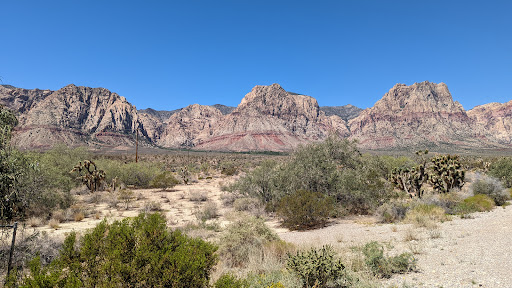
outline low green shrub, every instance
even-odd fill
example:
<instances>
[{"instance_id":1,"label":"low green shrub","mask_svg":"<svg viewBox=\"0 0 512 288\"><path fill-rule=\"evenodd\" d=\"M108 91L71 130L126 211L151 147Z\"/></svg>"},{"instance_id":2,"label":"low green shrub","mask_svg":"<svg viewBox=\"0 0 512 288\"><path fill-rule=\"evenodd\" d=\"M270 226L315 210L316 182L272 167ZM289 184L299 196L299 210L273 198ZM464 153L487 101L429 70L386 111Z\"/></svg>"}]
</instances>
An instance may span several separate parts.
<instances>
[{"instance_id":1,"label":"low green shrub","mask_svg":"<svg viewBox=\"0 0 512 288\"><path fill-rule=\"evenodd\" d=\"M217 288L248 288L249 286L246 279L243 279L239 278L232 274L228 273L224 274L215 282L214 287Z\"/></svg>"},{"instance_id":2,"label":"low green shrub","mask_svg":"<svg viewBox=\"0 0 512 288\"><path fill-rule=\"evenodd\" d=\"M330 215L335 209L335 203L332 198L321 193L317 192L312 192L304 190L299 190L294 193L286 196L281 199L278 208L277 213L283 220L283 226L287 227L293 230L301 230L312 229L326 224Z\"/></svg>"},{"instance_id":3,"label":"low green shrub","mask_svg":"<svg viewBox=\"0 0 512 288\"><path fill-rule=\"evenodd\" d=\"M169 188L172 188L181 182L174 177L174 175L170 172L168 170L157 175L150 181L149 185L153 188L159 188L165 191Z\"/></svg>"},{"instance_id":4,"label":"low green shrub","mask_svg":"<svg viewBox=\"0 0 512 288\"><path fill-rule=\"evenodd\" d=\"M19 287L110 287L114 286L123 287L208 287L210 273L217 261L215 246L202 240L191 238L183 234L179 230L169 231L166 226L166 219L160 214L141 214L135 218L116 221L111 224L103 221L77 241L76 233L72 233L66 237L59 257L48 266L41 266L39 257L34 258L30 264L31 273L23 281Z\"/></svg>"},{"instance_id":5,"label":"low green shrub","mask_svg":"<svg viewBox=\"0 0 512 288\"><path fill-rule=\"evenodd\" d=\"M483 176L481 176L471 185L471 189L474 195L481 194L486 195L493 199L496 205L500 206L504 205L510 196L508 190L504 189L500 181L495 178Z\"/></svg>"},{"instance_id":6,"label":"low green shrub","mask_svg":"<svg viewBox=\"0 0 512 288\"><path fill-rule=\"evenodd\" d=\"M335 258L335 253L331 246L323 246L321 249L317 250L313 248L307 251L298 251L296 255L289 255L289 258L287 262L287 268L297 274L302 279L304 287L328 287L327 285L334 283L335 280L343 276L343 271L345 268L340 259Z\"/></svg>"},{"instance_id":7,"label":"low green shrub","mask_svg":"<svg viewBox=\"0 0 512 288\"><path fill-rule=\"evenodd\" d=\"M503 157L496 161L491 164L489 168L488 175L489 175L496 178L500 180L506 188L512 188L512 158L510 157Z\"/></svg>"},{"instance_id":8,"label":"low green shrub","mask_svg":"<svg viewBox=\"0 0 512 288\"><path fill-rule=\"evenodd\" d=\"M454 210L456 214L464 215L475 212L481 212L488 211L492 210L495 206L494 202L489 196L482 194L478 194L467 198L462 202L456 206Z\"/></svg>"},{"instance_id":9,"label":"low green shrub","mask_svg":"<svg viewBox=\"0 0 512 288\"><path fill-rule=\"evenodd\" d=\"M376 241L373 241L366 244L362 247L362 252L365 258L365 263L372 273L376 276L385 278L389 278L392 274L397 273L403 273L413 271L416 269L416 261L411 253L403 253L399 255L392 257L388 257L384 255L384 247Z\"/></svg>"},{"instance_id":10,"label":"low green shrub","mask_svg":"<svg viewBox=\"0 0 512 288\"><path fill-rule=\"evenodd\" d=\"M279 240L279 237L264 223L263 219L259 219L254 217L246 216L237 220L228 226L226 228L221 235L219 243L220 243L219 252L220 256L227 267L245 267L249 261L251 256L255 256L261 258L263 257L263 249L264 245L270 242Z\"/></svg>"},{"instance_id":11,"label":"low green shrub","mask_svg":"<svg viewBox=\"0 0 512 288\"><path fill-rule=\"evenodd\" d=\"M147 162L140 162L136 163L134 162L126 163L122 161L109 159L98 159L94 162L105 171L107 183L111 183L113 179L117 177L117 182L130 186L141 188L150 188L151 181L158 175L162 174L163 167L161 163Z\"/></svg>"}]
</instances>

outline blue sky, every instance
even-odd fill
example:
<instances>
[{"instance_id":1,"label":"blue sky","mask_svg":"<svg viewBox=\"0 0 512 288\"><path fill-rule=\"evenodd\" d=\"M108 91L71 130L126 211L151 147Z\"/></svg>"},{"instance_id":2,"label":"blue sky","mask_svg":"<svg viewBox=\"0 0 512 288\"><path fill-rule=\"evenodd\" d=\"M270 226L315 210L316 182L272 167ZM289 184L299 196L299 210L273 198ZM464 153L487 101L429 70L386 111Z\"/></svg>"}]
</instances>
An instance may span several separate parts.
<instances>
[{"instance_id":1,"label":"blue sky","mask_svg":"<svg viewBox=\"0 0 512 288\"><path fill-rule=\"evenodd\" d=\"M161 110L170 110L196 103L207 105L219 103L234 106L256 85L281 84L286 90L315 97L321 106L333 106L351 104L364 108L373 106L395 83L411 84L425 80L446 83L455 99L467 109L490 102L506 102L512 99L512 1L405 1L381 0L323 1L235 0L175 1L9 0L0 4L0 73L3 83L25 88L58 89L68 84L106 88L125 97L139 109L149 107Z\"/></svg>"}]
</instances>

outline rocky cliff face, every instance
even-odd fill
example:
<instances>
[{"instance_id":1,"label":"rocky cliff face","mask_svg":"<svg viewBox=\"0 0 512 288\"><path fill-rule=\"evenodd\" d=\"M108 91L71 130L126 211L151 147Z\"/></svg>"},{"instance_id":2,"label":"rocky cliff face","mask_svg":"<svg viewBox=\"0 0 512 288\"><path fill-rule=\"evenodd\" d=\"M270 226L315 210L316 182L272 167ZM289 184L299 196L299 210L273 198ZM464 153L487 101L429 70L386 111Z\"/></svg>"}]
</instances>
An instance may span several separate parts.
<instances>
[{"instance_id":1,"label":"rocky cliff face","mask_svg":"<svg viewBox=\"0 0 512 288\"><path fill-rule=\"evenodd\" d=\"M20 124L16 129L14 141L18 146L25 148L49 147L61 142L70 145L96 144L101 145L133 145L135 130L139 127L141 139L160 146L174 148L190 148L211 150L248 151L255 150L288 151L301 144L324 139L331 133L360 140L361 147L369 149L385 149L418 146L423 148L441 145L456 145L460 147L497 148L512 147L512 101L504 104L495 103L479 106L467 112L459 103L454 101L446 85L426 82L410 85L398 84L391 89L371 108L361 111L356 107L329 107L321 109L313 97L288 92L277 84L254 87L242 100L238 107L193 105L174 111L137 110L123 97L102 88L92 88L69 85L57 91L23 89L0 84L0 104L17 111Z\"/></svg>"},{"instance_id":2,"label":"rocky cliff face","mask_svg":"<svg viewBox=\"0 0 512 288\"><path fill-rule=\"evenodd\" d=\"M165 147L188 148L192 148L212 135L214 128L222 118L223 114L217 109L213 107L194 104L182 109L178 112L174 114L169 118L164 130L160 137L155 142L159 145Z\"/></svg>"},{"instance_id":3,"label":"rocky cliff face","mask_svg":"<svg viewBox=\"0 0 512 288\"><path fill-rule=\"evenodd\" d=\"M48 147L53 145L57 142L63 142L69 145L90 144L94 143L118 145L130 143L133 139L133 134L139 123L138 115L135 108L122 97L103 88L78 87L74 85L69 85L57 91L44 90L4 89L0 90L0 99L4 105L18 112L19 126L15 134L14 141L23 148Z\"/></svg>"},{"instance_id":4,"label":"rocky cliff face","mask_svg":"<svg viewBox=\"0 0 512 288\"><path fill-rule=\"evenodd\" d=\"M475 129L474 121L468 116L463 108L458 102L454 102L448 88L444 83L437 84L426 81L408 86L399 83L391 89L372 107L361 112L359 116L349 121L351 137L359 139L362 146L372 149L413 146L417 145L430 146L444 143L453 144L460 144L477 145L481 137L479 129Z\"/></svg>"},{"instance_id":5,"label":"rocky cliff face","mask_svg":"<svg viewBox=\"0 0 512 288\"><path fill-rule=\"evenodd\" d=\"M243 99L235 110L221 119L211 131L210 137L198 143L197 147L203 149L244 151L255 150L287 151L295 147L299 144L324 139L332 131L344 136L348 135L346 124L342 119L336 116L326 117L324 113L320 111L317 101L311 97L287 92L279 84L273 84L269 86L256 86Z\"/></svg>"},{"instance_id":6,"label":"rocky cliff face","mask_svg":"<svg viewBox=\"0 0 512 288\"><path fill-rule=\"evenodd\" d=\"M512 144L512 101L505 103L493 103L477 106L467 112L468 116L476 123L479 125L481 130L484 131L485 136L492 141L501 144L509 145Z\"/></svg>"}]
</instances>

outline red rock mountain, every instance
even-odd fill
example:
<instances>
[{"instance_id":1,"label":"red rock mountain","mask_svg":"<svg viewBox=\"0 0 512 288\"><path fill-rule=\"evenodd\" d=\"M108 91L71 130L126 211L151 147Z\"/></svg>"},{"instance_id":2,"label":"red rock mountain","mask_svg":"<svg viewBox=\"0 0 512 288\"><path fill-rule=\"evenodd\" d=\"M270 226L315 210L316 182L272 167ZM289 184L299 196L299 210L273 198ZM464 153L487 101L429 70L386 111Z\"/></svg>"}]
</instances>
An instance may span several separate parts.
<instances>
[{"instance_id":1,"label":"red rock mountain","mask_svg":"<svg viewBox=\"0 0 512 288\"><path fill-rule=\"evenodd\" d=\"M0 104L10 108L18 113L19 124L16 130L14 141L20 148L42 148L49 147L57 143L62 142L68 145L98 144L109 144L118 145L130 143L133 137L128 136L135 131L138 121L138 116L134 107L122 97L103 88L78 87L74 85L69 85L56 91L44 90L29 90L17 88L8 88L0 86Z\"/></svg>"},{"instance_id":2,"label":"red rock mountain","mask_svg":"<svg viewBox=\"0 0 512 288\"><path fill-rule=\"evenodd\" d=\"M427 81L411 85L397 84L372 107L360 112L354 106L338 107L320 107L313 97L287 92L277 84L254 87L235 109L221 105L213 106L192 105L175 111L158 111L147 109L139 111L124 98L103 88L92 88L69 85L57 91L22 89L0 84L0 103L17 112L20 123L16 130L14 140L17 145L24 148L49 147L59 142L71 145L133 145L134 133L138 127L142 138L148 143L164 147L238 151L264 150L273 151L288 151L300 144L324 139L331 133L359 140L362 147L369 149L391 149L415 146L426 147L445 145L474 148L495 148L512 147L512 101L504 104L494 103L478 106L466 112L460 104L454 101L445 83L436 84ZM347 115L348 123L337 115ZM330 116L326 116L324 111L328 111Z\"/></svg>"},{"instance_id":3,"label":"red rock mountain","mask_svg":"<svg viewBox=\"0 0 512 288\"><path fill-rule=\"evenodd\" d=\"M454 102L447 86L443 83L437 84L426 81L408 86L399 83L389 90L374 106L363 111L355 118L349 121L351 137L359 139L361 145L366 148L373 149L414 146L419 145L437 145L442 143L457 144L480 141L479 129L475 129L475 121L469 117L463 108L458 102Z\"/></svg>"}]
</instances>

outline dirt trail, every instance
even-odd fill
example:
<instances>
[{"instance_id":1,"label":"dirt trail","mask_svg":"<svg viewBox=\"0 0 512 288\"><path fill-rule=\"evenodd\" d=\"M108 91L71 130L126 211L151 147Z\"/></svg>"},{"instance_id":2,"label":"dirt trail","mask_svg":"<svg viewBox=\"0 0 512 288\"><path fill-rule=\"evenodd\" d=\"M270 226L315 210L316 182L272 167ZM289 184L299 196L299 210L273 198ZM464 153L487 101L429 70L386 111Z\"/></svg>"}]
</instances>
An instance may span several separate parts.
<instances>
[{"instance_id":1,"label":"dirt trail","mask_svg":"<svg viewBox=\"0 0 512 288\"><path fill-rule=\"evenodd\" d=\"M320 246L326 244L342 249L372 241L387 242L392 248L391 253L399 253L412 250L417 253L419 272L397 275L390 279L382 281L383 286L406 283L412 287L512 287L512 205L503 208L499 206L490 212L472 214L473 219L461 219L457 218L440 224L435 230L428 230L424 228L415 228L409 224L360 224L366 219L345 220L331 226L317 230L302 232L279 231L279 236L284 240L300 246ZM406 241L407 238L417 238L417 240Z\"/></svg>"}]
</instances>

